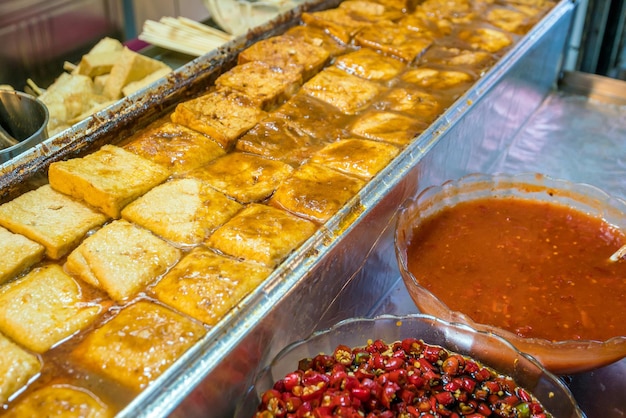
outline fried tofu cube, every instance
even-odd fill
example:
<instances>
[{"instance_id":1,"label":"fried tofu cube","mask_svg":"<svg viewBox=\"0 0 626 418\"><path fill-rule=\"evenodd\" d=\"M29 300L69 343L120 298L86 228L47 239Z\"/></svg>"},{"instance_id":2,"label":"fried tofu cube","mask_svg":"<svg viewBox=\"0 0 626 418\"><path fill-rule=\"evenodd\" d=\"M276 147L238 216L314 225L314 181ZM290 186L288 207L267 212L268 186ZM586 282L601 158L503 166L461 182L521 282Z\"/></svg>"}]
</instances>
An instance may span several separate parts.
<instances>
[{"instance_id":1,"label":"fried tofu cube","mask_svg":"<svg viewBox=\"0 0 626 418\"><path fill-rule=\"evenodd\" d=\"M473 49L485 51L492 53L498 52L509 46L513 43L512 37L508 34L499 30L497 30L485 27L480 27L478 28L466 29L459 32L458 37L465 42Z\"/></svg>"},{"instance_id":2,"label":"fried tofu cube","mask_svg":"<svg viewBox=\"0 0 626 418\"><path fill-rule=\"evenodd\" d=\"M370 111L360 116L352 126L351 131L354 135L360 136L369 139L386 142L401 146L407 145L409 143L429 125L418 119L394 112L380 111Z\"/></svg>"},{"instance_id":3,"label":"fried tofu cube","mask_svg":"<svg viewBox=\"0 0 626 418\"><path fill-rule=\"evenodd\" d=\"M298 166L313 155L316 151L324 147L325 141L314 138L307 134L297 127L289 123L283 118L279 116L270 116L262 121L237 141L236 148L237 150L284 162L293 166Z\"/></svg>"},{"instance_id":4,"label":"fried tofu cube","mask_svg":"<svg viewBox=\"0 0 626 418\"><path fill-rule=\"evenodd\" d=\"M92 418L113 418L115 412L92 393L85 389L66 384L54 384L48 385L29 393L10 408L4 416L6 418L34 417L37 416L44 417L67 418L85 417Z\"/></svg>"},{"instance_id":5,"label":"fried tofu cube","mask_svg":"<svg viewBox=\"0 0 626 418\"><path fill-rule=\"evenodd\" d=\"M24 386L34 377L40 372L41 365L37 357L23 349L0 333L0 353L3 353L0 357L0 403L5 403L10 397Z\"/></svg>"},{"instance_id":6,"label":"fried tofu cube","mask_svg":"<svg viewBox=\"0 0 626 418\"><path fill-rule=\"evenodd\" d=\"M104 145L97 151L84 157L55 162L50 165L48 176L49 182L53 189L83 201L99 209L105 214L112 218L119 218L121 209L129 203L166 179L169 175L168 169L114 145Z\"/></svg>"},{"instance_id":7,"label":"fried tofu cube","mask_svg":"<svg viewBox=\"0 0 626 418\"><path fill-rule=\"evenodd\" d=\"M449 0L445 1L437 0L424 0L418 7L419 11L431 16L435 19L444 19L449 21L456 25L470 23L476 20L477 14L473 7L472 1L468 0Z\"/></svg>"},{"instance_id":8,"label":"fried tofu cube","mask_svg":"<svg viewBox=\"0 0 626 418\"><path fill-rule=\"evenodd\" d=\"M491 65L495 60L494 56L490 53L485 51L464 49L454 47L436 46L429 49L418 61L420 67L438 65L436 66L456 67L460 70L470 70L479 71Z\"/></svg>"},{"instance_id":9,"label":"fried tofu cube","mask_svg":"<svg viewBox=\"0 0 626 418\"><path fill-rule=\"evenodd\" d=\"M389 7L381 2L375 1L353 0L346 0L339 4L338 9L345 10L351 13L358 18L365 20L374 22L385 21L392 21L401 18L403 14L402 10L396 7Z\"/></svg>"},{"instance_id":10,"label":"fried tofu cube","mask_svg":"<svg viewBox=\"0 0 626 418\"><path fill-rule=\"evenodd\" d=\"M325 49L329 54L330 58L338 56L344 53L348 50L347 46L320 28L306 25L296 25L285 32L286 35L297 39L300 39L308 43Z\"/></svg>"},{"instance_id":11,"label":"fried tofu cube","mask_svg":"<svg viewBox=\"0 0 626 418\"><path fill-rule=\"evenodd\" d=\"M62 266L55 264L49 264L44 266L34 269L25 276L7 284L0 288L0 331L18 343L32 351L43 353L56 344L92 323L103 309L102 304L84 299L79 285L74 279L64 272Z\"/></svg>"},{"instance_id":12,"label":"fried tofu cube","mask_svg":"<svg viewBox=\"0 0 626 418\"><path fill-rule=\"evenodd\" d=\"M251 204L213 233L206 242L208 246L222 253L241 260L259 263L269 268L273 268L283 261L291 252L299 246L316 231L317 227L314 223L274 207L263 204Z\"/></svg>"},{"instance_id":13,"label":"fried tofu cube","mask_svg":"<svg viewBox=\"0 0 626 418\"><path fill-rule=\"evenodd\" d=\"M388 111L393 111L402 112L427 123L431 122L442 112L442 107L439 100L434 96L420 89L408 87L391 88L374 106L378 109Z\"/></svg>"},{"instance_id":14,"label":"fried tofu cube","mask_svg":"<svg viewBox=\"0 0 626 418\"><path fill-rule=\"evenodd\" d=\"M361 178L365 180L369 180L387 165L399 152L399 148L393 145L381 142L359 139L350 138L329 144L313 156L310 161L316 164L331 168L340 172Z\"/></svg>"},{"instance_id":15,"label":"fried tofu cube","mask_svg":"<svg viewBox=\"0 0 626 418\"><path fill-rule=\"evenodd\" d=\"M430 14L417 10L413 13L408 14L398 21L399 25L417 33L424 38L434 40L442 38L451 34L455 24L446 19L439 19Z\"/></svg>"},{"instance_id":16,"label":"fried tofu cube","mask_svg":"<svg viewBox=\"0 0 626 418\"><path fill-rule=\"evenodd\" d=\"M347 73L336 67L329 67L319 73L303 85L302 89L304 93L324 101L334 106L344 113L349 115L357 113L367 107L376 97L381 92L382 87L376 83Z\"/></svg>"},{"instance_id":17,"label":"fried tofu cube","mask_svg":"<svg viewBox=\"0 0 626 418\"><path fill-rule=\"evenodd\" d=\"M171 115L172 122L180 124L214 138L222 148L229 150L239 136L251 128L266 115L250 98L235 90L221 89L203 95L197 98L178 104L175 111Z\"/></svg>"},{"instance_id":18,"label":"fried tofu cube","mask_svg":"<svg viewBox=\"0 0 626 418\"><path fill-rule=\"evenodd\" d=\"M0 284L12 279L39 261L44 257L45 247L19 234L15 234L0 226L0 252L3 256L3 260L0 264Z\"/></svg>"},{"instance_id":19,"label":"fried tofu cube","mask_svg":"<svg viewBox=\"0 0 626 418\"><path fill-rule=\"evenodd\" d=\"M461 90L465 90L474 83L475 77L466 72L454 70L446 70L427 67L421 67L409 70L402 74L401 79L403 81L431 91L440 91L455 88Z\"/></svg>"},{"instance_id":20,"label":"fried tofu cube","mask_svg":"<svg viewBox=\"0 0 626 418\"><path fill-rule=\"evenodd\" d=\"M510 33L521 34L525 33L536 23L536 19L518 10L511 8L506 8L501 6L499 7L495 7L489 10L486 15L486 20L492 25Z\"/></svg>"},{"instance_id":21,"label":"fried tofu cube","mask_svg":"<svg viewBox=\"0 0 626 418\"><path fill-rule=\"evenodd\" d=\"M158 299L168 305L210 326L216 325L221 319L249 293L253 290L271 273L271 269L258 264L240 261L219 255L206 248L198 247L193 250L165 275L152 290Z\"/></svg>"},{"instance_id":22,"label":"fried tofu cube","mask_svg":"<svg viewBox=\"0 0 626 418\"><path fill-rule=\"evenodd\" d=\"M148 229L157 235L172 243L182 246L195 245L200 243L218 227L229 219L242 208L240 204L230 199L200 180L191 178L187 179L177 179L161 184L127 206L122 210L122 218Z\"/></svg>"},{"instance_id":23,"label":"fried tofu cube","mask_svg":"<svg viewBox=\"0 0 626 418\"><path fill-rule=\"evenodd\" d=\"M182 255L180 250L170 245L147 230L136 226L124 220L117 220L105 226L86 239L68 256L65 267L68 272L77 276L88 283L103 290L116 301L123 301L134 295L143 287L167 271Z\"/></svg>"},{"instance_id":24,"label":"fried tofu cube","mask_svg":"<svg viewBox=\"0 0 626 418\"><path fill-rule=\"evenodd\" d=\"M387 56L382 55L369 48L362 48L354 52L343 55L337 58L334 65L338 68L346 72L368 80L377 81L389 81L395 77L405 68L405 64L401 61Z\"/></svg>"},{"instance_id":25,"label":"fried tofu cube","mask_svg":"<svg viewBox=\"0 0 626 418\"><path fill-rule=\"evenodd\" d=\"M417 57L421 56L432 43L432 40L423 36L418 32L411 30L404 26L390 22L382 22L362 29L355 37L355 43L361 46L370 48L409 63L414 61Z\"/></svg>"},{"instance_id":26,"label":"fried tofu cube","mask_svg":"<svg viewBox=\"0 0 626 418\"><path fill-rule=\"evenodd\" d=\"M349 135L346 128L349 123L350 118L334 106L330 104L302 92L299 92L279 108L271 115L278 119L282 118L289 124L308 135L315 140L323 142L331 142Z\"/></svg>"},{"instance_id":27,"label":"fried tofu cube","mask_svg":"<svg viewBox=\"0 0 626 418\"><path fill-rule=\"evenodd\" d=\"M0 206L0 224L12 231L23 235L45 247L47 256L53 259L59 259L75 248L90 230L100 226L107 221L108 217L88 206L52 189L49 185L44 185L35 190L26 193Z\"/></svg>"},{"instance_id":28,"label":"fried tofu cube","mask_svg":"<svg viewBox=\"0 0 626 418\"><path fill-rule=\"evenodd\" d=\"M300 38L293 37L286 35L280 35L265 39L257 42L241 52L238 57L238 64L241 65L249 62L256 61L264 62L285 69L290 66L295 65L301 67L303 80L307 80L322 69L329 59L330 55L328 51L322 47L308 42Z\"/></svg>"},{"instance_id":29,"label":"fried tofu cube","mask_svg":"<svg viewBox=\"0 0 626 418\"><path fill-rule=\"evenodd\" d=\"M288 211L304 218L321 224L328 220L352 198L357 194L364 184L363 180L355 177L346 175L327 167L311 163L306 163L297 169L292 176L283 182L270 200L270 204Z\"/></svg>"},{"instance_id":30,"label":"fried tofu cube","mask_svg":"<svg viewBox=\"0 0 626 418\"><path fill-rule=\"evenodd\" d=\"M157 127L153 127L142 131L123 146L124 149L165 167L173 174L179 174L201 166L225 154L225 150L214 140L203 134L178 124L167 122Z\"/></svg>"},{"instance_id":31,"label":"fried tofu cube","mask_svg":"<svg viewBox=\"0 0 626 418\"><path fill-rule=\"evenodd\" d=\"M237 90L251 98L253 102L266 111L273 109L295 94L303 83L301 66L291 64L278 66L259 61L253 61L238 65L223 74L214 83L219 88L227 88Z\"/></svg>"},{"instance_id":32,"label":"fried tofu cube","mask_svg":"<svg viewBox=\"0 0 626 418\"><path fill-rule=\"evenodd\" d=\"M279 184L290 175L293 169L289 164L280 161L264 158L256 155L239 152L233 152L215 160L211 163L185 174L185 178L195 178L207 183L219 191L241 203L261 202L273 194Z\"/></svg>"},{"instance_id":33,"label":"fried tofu cube","mask_svg":"<svg viewBox=\"0 0 626 418\"><path fill-rule=\"evenodd\" d=\"M99 328L87 335L70 354L71 359L92 372L102 376L133 391L138 392L145 388L158 377L177 359L206 333L204 326L161 305L146 301L139 301L121 309L118 314Z\"/></svg>"},{"instance_id":34,"label":"fried tofu cube","mask_svg":"<svg viewBox=\"0 0 626 418\"><path fill-rule=\"evenodd\" d=\"M143 55L124 47L121 52L116 63L113 65L104 85L103 94L109 98L114 100L122 97L122 89L129 83L140 80L152 73L165 68L169 68L167 65L160 61Z\"/></svg>"},{"instance_id":35,"label":"fried tofu cube","mask_svg":"<svg viewBox=\"0 0 626 418\"><path fill-rule=\"evenodd\" d=\"M306 12L302 14L302 19L305 24L323 29L345 44L349 44L356 33L363 28L374 23L357 16L349 10L342 8L335 8L314 12Z\"/></svg>"}]
</instances>

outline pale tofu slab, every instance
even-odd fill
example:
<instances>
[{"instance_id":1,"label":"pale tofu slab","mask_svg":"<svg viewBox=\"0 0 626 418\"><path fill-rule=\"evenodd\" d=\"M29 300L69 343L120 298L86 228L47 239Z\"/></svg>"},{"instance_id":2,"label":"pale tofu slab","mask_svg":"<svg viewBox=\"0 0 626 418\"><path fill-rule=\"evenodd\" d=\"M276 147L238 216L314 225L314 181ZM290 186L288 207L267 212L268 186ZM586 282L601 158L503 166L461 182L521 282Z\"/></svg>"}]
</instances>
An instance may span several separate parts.
<instances>
[{"instance_id":1,"label":"pale tofu slab","mask_svg":"<svg viewBox=\"0 0 626 418\"><path fill-rule=\"evenodd\" d=\"M351 131L353 135L360 136L369 139L380 141L388 142L396 145L403 146L409 143L429 125L423 121L400 113L381 111L370 111L360 116L352 126Z\"/></svg>"},{"instance_id":2,"label":"pale tofu slab","mask_svg":"<svg viewBox=\"0 0 626 418\"><path fill-rule=\"evenodd\" d=\"M214 139L226 150L230 150L236 139L266 116L266 112L261 109L253 100L237 90L221 89L210 92L194 99L178 104L175 110L170 116L172 121L207 135Z\"/></svg>"},{"instance_id":3,"label":"pale tofu slab","mask_svg":"<svg viewBox=\"0 0 626 418\"><path fill-rule=\"evenodd\" d=\"M277 266L282 261L295 249L314 233L317 227L314 223L296 216L278 208L262 204L251 204L214 232L207 241L207 245L223 253L241 260L259 263L270 268Z\"/></svg>"},{"instance_id":4,"label":"pale tofu slab","mask_svg":"<svg viewBox=\"0 0 626 418\"><path fill-rule=\"evenodd\" d=\"M173 174L180 174L206 164L216 158L225 154L225 150L212 138L181 125L168 122L159 126L142 131L128 143L123 146L124 149L165 167Z\"/></svg>"},{"instance_id":5,"label":"pale tofu slab","mask_svg":"<svg viewBox=\"0 0 626 418\"><path fill-rule=\"evenodd\" d=\"M349 73L369 80L378 81L389 81L398 75L406 66L406 64L397 59L383 55L369 48L362 48L358 50L338 57L335 62L335 66Z\"/></svg>"},{"instance_id":6,"label":"pale tofu slab","mask_svg":"<svg viewBox=\"0 0 626 418\"><path fill-rule=\"evenodd\" d=\"M366 80L357 76L349 74L342 70L336 67L328 67L316 75L303 85L302 90L304 93L321 100L337 108L342 112L349 115L355 114L364 109L369 105L382 90L382 86L372 81Z\"/></svg>"},{"instance_id":7,"label":"pale tofu slab","mask_svg":"<svg viewBox=\"0 0 626 418\"><path fill-rule=\"evenodd\" d=\"M52 384L36 390L17 401L16 405L12 405L4 416L6 418L37 417L72 418L111 418L115 415L114 411L92 393L85 389L66 384Z\"/></svg>"},{"instance_id":8,"label":"pale tofu slab","mask_svg":"<svg viewBox=\"0 0 626 418\"><path fill-rule=\"evenodd\" d=\"M327 167L311 163L306 163L297 169L292 176L283 182L270 200L270 204L288 211L302 217L318 223L324 223L329 219L351 199L361 189L365 182L358 178L344 174Z\"/></svg>"},{"instance_id":9,"label":"pale tofu slab","mask_svg":"<svg viewBox=\"0 0 626 418\"><path fill-rule=\"evenodd\" d=\"M67 271L92 285L105 291L116 301L124 301L139 291L146 285L167 271L182 255L180 250L167 243L147 230L124 220L117 220L105 226L83 241L68 257L65 266Z\"/></svg>"},{"instance_id":10,"label":"pale tofu slab","mask_svg":"<svg viewBox=\"0 0 626 418\"><path fill-rule=\"evenodd\" d=\"M382 22L362 29L355 37L355 43L360 46L370 48L390 56L395 57L404 62L410 63L423 54L432 43L432 40L418 32L409 29L405 26L390 22Z\"/></svg>"},{"instance_id":11,"label":"pale tofu slab","mask_svg":"<svg viewBox=\"0 0 626 418\"><path fill-rule=\"evenodd\" d=\"M148 229L157 235L172 243L182 246L187 246L199 244L215 230L238 212L243 206L214 189L208 184L196 179L190 178L171 180L156 187L124 208L122 212L122 218Z\"/></svg>"},{"instance_id":12,"label":"pale tofu slab","mask_svg":"<svg viewBox=\"0 0 626 418\"><path fill-rule=\"evenodd\" d=\"M123 308L118 314L99 328L92 332L69 354L79 364L92 372L103 376L133 391L138 392L145 388L165 371L168 367L205 334L206 330L202 324L176 313L161 305L146 301L140 301Z\"/></svg>"},{"instance_id":13,"label":"pale tofu slab","mask_svg":"<svg viewBox=\"0 0 626 418\"><path fill-rule=\"evenodd\" d=\"M233 152L215 160L211 163L186 174L185 177L198 179L209 184L219 191L243 204L263 201L272 195L280 183L290 175L293 169L289 164L279 161L241 152Z\"/></svg>"},{"instance_id":14,"label":"pale tofu slab","mask_svg":"<svg viewBox=\"0 0 626 418\"><path fill-rule=\"evenodd\" d=\"M166 179L169 175L168 170L162 166L114 145L105 145L97 151L84 157L55 162L50 165L48 176L49 182L53 189L83 201L100 210L111 218L119 218L121 209L129 203Z\"/></svg>"},{"instance_id":15,"label":"pale tofu slab","mask_svg":"<svg viewBox=\"0 0 626 418\"><path fill-rule=\"evenodd\" d=\"M56 191L48 185L44 185L35 190L26 193L0 206L0 224L13 232L21 234L44 246L48 257L52 259L59 259L76 247L89 231L100 226L107 221L108 217L102 213L62 193Z\"/></svg>"},{"instance_id":16,"label":"pale tofu slab","mask_svg":"<svg viewBox=\"0 0 626 418\"><path fill-rule=\"evenodd\" d=\"M278 66L259 61L252 61L234 67L220 76L215 82L216 88L228 88L240 91L250 98L264 110L269 111L281 104L298 91L303 82L301 66L295 64Z\"/></svg>"},{"instance_id":17,"label":"pale tofu slab","mask_svg":"<svg viewBox=\"0 0 626 418\"><path fill-rule=\"evenodd\" d=\"M44 257L45 249L43 246L19 234L15 234L0 226L0 253L3 257L0 261L0 284L1 284L15 277L39 261Z\"/></svg>"},{"instance_id":18,"label":"pale tofu slab","mask_svg":"<svg viewBox=\"0 0 626 418\"><path fill-rule=\"evenodd\" d=\"M0 367L0 404L5 402L16 392L24 386L34 377L38 374L41 368L40 362L36 356L26 351L0 333L0 336Z\"/></svg>"},{"instance_id":19,"label":"pale tofu slab","mask_svg":"<svg viewBox=\"0 0 626 418\"><path fill-rule=\"evenodd\" d=\"M23 277L7 284L0 288L0 331L21 345L35 352L43 353L56 344L84 328L94 321L103 309L103 305L99 302L86 300L83 296L80 286L74 279L64 272L62 266L55 264L49 264L33 270Z\"/></svg>"},{"instance_id":20,"label":"pale tofu slab","mask_svg":"<svg viewBox=\"0 0 626 418\"><path fill-rule=\"evenodd\" d=\"M152 290L158 299L181 312L212 326L216 324L249 293L253 290L271 273L271 269L255 263L249 263L218 255L209 249L198 247L185 256Z\"/></svg>"},{"instance_id":21,"label":"pale tofu slab","mask_svg":"<svg viewBox=\"0 0 626 418\"><path fill-rule=\"evenodd\" d=\"M310 161L336 170L346 174L356 176L365 180L369 180L387 165L399 152L399 148L393 145L381 142L359 139L345 139L329 144L313 156Z\"/></svg>"}]
</instances>

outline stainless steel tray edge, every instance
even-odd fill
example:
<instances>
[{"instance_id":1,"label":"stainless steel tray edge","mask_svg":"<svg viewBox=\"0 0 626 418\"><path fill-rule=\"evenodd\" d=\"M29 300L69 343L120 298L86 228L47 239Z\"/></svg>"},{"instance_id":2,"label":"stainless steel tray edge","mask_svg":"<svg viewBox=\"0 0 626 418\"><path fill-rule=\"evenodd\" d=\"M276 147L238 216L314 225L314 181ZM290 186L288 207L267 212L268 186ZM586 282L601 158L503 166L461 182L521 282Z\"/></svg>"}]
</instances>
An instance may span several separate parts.
<instances>
[{"instance_id":1,"label":"stainless steel tray edge","mask_svg":"<svg viewBox=\"0 0 626 418\"><path fill-rule=\"evenodd\" d=\"M246 298L224 321L218 332L194 348L122 412L119 416L185 416L231 416L236 404L254 378L255 373L286 344L304 337L316 329L326 327L345 317L367 315L399 277L395 263L392 235L395 215L400 204L420 189L474 171L488 171L495 161L497 151L506 147L507 141L555 85L576 3L563 0L526 36L475 85L408 147L354 199L271 275L264 285ZM502 117L501 124L491 123L492 129L486 129L485 116ZM487 135L464 135L468 130L475 131L481 128ZM463 138L479 138L472 142Z\"/></svg>"}]
</instances>

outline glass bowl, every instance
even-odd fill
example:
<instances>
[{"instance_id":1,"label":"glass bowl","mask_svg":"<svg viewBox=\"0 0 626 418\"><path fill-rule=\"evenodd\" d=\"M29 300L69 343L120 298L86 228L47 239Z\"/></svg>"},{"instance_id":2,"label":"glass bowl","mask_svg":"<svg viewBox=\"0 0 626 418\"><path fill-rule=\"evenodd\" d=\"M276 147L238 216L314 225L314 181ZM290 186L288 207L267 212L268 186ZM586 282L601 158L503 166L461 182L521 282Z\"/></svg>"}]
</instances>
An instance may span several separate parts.
<instances>
[{"instance_id":1,"label":"glass bowl","mask_svg":"<svg viewBox=\"0 0 626 418\"><path fill-rule=\"evenodd\" d=\"M467 316L460 312L450 310L436 295L421 285L409 271L407 261L407 245L410 241L414 226L443 208L452 206L458 203L486 197L511 197L536 200L566 205L592 216L597 216L620 229L626 229L626 202L609 195L597 188L589 185L554 179L540 174L529 173L514 175L494 175L474 174L437 186L427 188L414 199L409 199L402 207L397 222L395 240L396 255L404 284L420 312L433 315L448 321L465 323L480 331L492 332L508 340L520 350L533 356L546 368L555 374L569 374L587 371L609 364L626 356L626 336L617 336L606 341L586 340L574 340L554 341L538 338L525 338L503 329L488 325L474 322Z\"/></svg>"},{"instance_id":2,"label":"glass bowl","mask_svg":"<svg viewBox=\"0 0 626 418\"><path fill-rule=\"evenodd\" d=\"M297 369L299 360L312 357L320 353L331 354L338 345L342 344L352 347L364 346L369 339L381 339L387 343L409 338L421 339L428 344L441 346L447 349L473 358L505 375L513 377L517 384L531 392L553 416L563 418L584 416L569 390L559 379L544 368L534 359L522 353L505 340L493 334L478 331L464 324L451 323L423 313L404 316L383 315L372 319L361 318L344 320L329 329L312 334L309 338L294 343L284 348L266 368L257 376L254 384L239 403L235 414L236 418L253 417L264 391L272 388L274 382Z\"/></svg>"}]
</instances>

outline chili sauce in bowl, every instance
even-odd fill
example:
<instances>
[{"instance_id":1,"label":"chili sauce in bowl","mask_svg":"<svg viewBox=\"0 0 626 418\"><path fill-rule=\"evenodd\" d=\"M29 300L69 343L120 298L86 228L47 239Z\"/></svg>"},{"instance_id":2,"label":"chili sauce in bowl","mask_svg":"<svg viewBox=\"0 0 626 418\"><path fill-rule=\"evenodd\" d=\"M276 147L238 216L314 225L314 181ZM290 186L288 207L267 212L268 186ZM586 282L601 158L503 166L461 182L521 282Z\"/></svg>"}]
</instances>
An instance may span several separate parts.
<instances>
[{"instance_id":1,"label":"chili sauce in bowl","mask_svg":"<svg viewBox=\"0 0 626 418\"><path fill-rule=\"evenodd\" d=\"M626 242L626 204L589 185L576 184L535 174L489 176L476 174L426 190L404 205L398 220L395 239L396 253L404 282L419 310L448 320L464 322L481 330L493 332L511 341L517 348L534 356L548 369L559 374L582 372L608 364L626 355L626 260L612 261L608 258Z\"/></svg>"}]
</instances>

